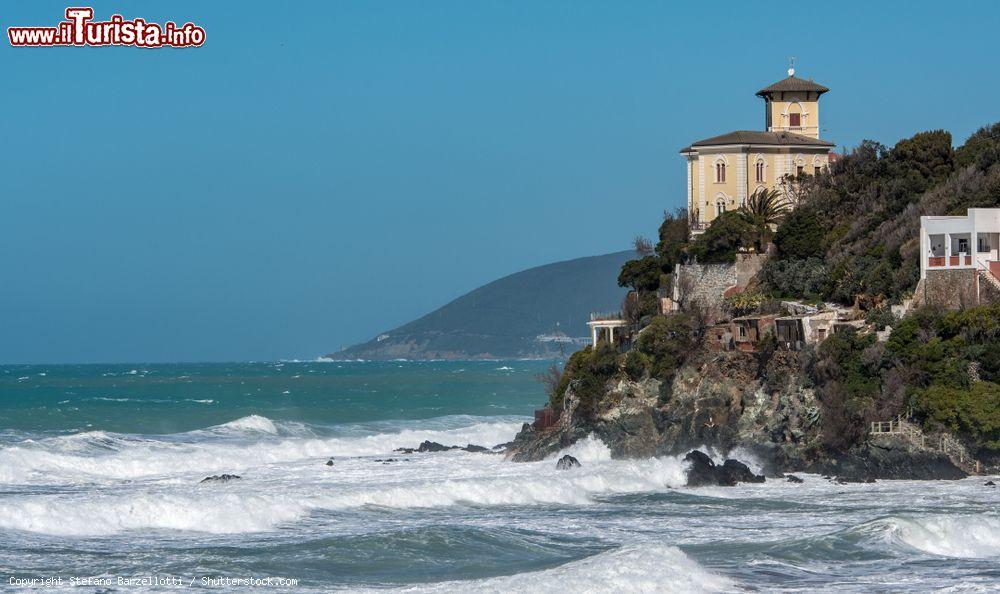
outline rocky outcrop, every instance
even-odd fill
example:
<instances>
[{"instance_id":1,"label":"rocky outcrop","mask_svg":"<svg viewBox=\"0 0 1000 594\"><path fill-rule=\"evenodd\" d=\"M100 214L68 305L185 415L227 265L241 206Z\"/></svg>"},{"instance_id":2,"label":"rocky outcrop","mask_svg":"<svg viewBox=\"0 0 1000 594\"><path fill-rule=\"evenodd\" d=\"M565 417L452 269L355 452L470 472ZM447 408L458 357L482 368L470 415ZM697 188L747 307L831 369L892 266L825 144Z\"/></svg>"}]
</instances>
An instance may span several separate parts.
<instances>
[{"instance_id":1,"label":"rocky outcrop","mask_svg":"<svg viewBox=\"0 0 1000 594\"><path fill-rule=\"evenodd\" d=\"M764 475L755 475L748 466L734 459L728 459L721 465L716 465L710 457L701 451L695 450L688 453L685 457L685 461L689 463L687 474L687 486L693 487L704 486L734 486L739 482L760 483L766 482Z\"/></svg>"},{"instance_id":2,"label":"rocky outcrop","mask_svg":"<svg viewBox=\"0 0 1000 594\"><path fill-rule=\"evenodd\" d=\"M526 423L506 452L513 461L535 461L545 459L591 434L601 439L608 447L613 458L641 458L681 454L707 446L722 452L747 451L764 464L764 475L781 478L781 471L799 471L829 475L843 482L864 482L881 479L952 479L967 476L945 454L901 442L874 441L844 453L829 452L822 438L822 409L814 391L807 381L805 353L779 350L772 353L720 352L701 348L690 354L668 384L647 378L640 381L617 379L610 381L595 413L584 419L577 411L579 405L572 381L564 399L564 409L555 427L540 432Z\"/></svg>"},{"instance_id":3,"label":"rocky outcrop","mask_svg":"<svg viewBox=\"0 0 1000 594\"><path fill-rule=\"evenodd\" d=\"M681 454L707 445L724 452L743 446L766 460L804 460L807 448L819 438L820 410L812 390L801 386L799 379L803 375L798 353L779 351L764 362L754 353L697 351L667 385L649 378L640 381L616 380L610 382L596 415L586 420L576 413L578 404L572 383L566 394L565 409L555 427L541 432L526 424L508 449L508 456L515 461L535 461L548 457L590 434L594 434L608 446L613 458L637 458Z\"/></svg>"},{"instance_id":4,"label":"rocky outcrop","mask_svg":"<svg viewBox=\"0 0 1000 594\"><path fill-rule=\"evenodd\" d=\"M558 470L569 470L574 468L581 467L580 462L574 457L570 455L565 455L557 461L556 468Z\"/></svg>"},{"instance_id":5,"label":"rocky outcrop","mask_svg":"<svg viewBox=\"0 0 1000 594\"><path fill-rule=\"evenodd\" d=\"M964 478L968 475L953 464L949 458L943 453L914 448L902 443L894 444L879 443L866 445L852 450L832 460L815 463L808 468L813 472L830 475L843 482L869 482L880 479L913 480L952 480Z\"/></svg>"},{"instance_id":6,"label":"rocky outcrop","mask_svg":"<svg viewBox=\"0 0 1000 594\"><path fill-rule=\"evenodd\" d=\"M470 444L463 446L453 445L449 446L427 440L423 442L416 448L408 448L404 447L395 449L395 452L407 454L419 453L440 452L455 450L460 450L473 453L501 453L497 450L502 446L496 446L492 449L480 445Z\"/></svg>"},{"instance_id":7,"label":"rocky outcrop","mask_svg":"<svg viewBox=\"0 0 1000 594\"><path fill-rule=\"evenodd\" d=\"M200 481L200 484L209 483L225 483L242 478L238 475L230 474L223 474L221 475L215 475L207 477Z\"/></svg>"}]
</instances>

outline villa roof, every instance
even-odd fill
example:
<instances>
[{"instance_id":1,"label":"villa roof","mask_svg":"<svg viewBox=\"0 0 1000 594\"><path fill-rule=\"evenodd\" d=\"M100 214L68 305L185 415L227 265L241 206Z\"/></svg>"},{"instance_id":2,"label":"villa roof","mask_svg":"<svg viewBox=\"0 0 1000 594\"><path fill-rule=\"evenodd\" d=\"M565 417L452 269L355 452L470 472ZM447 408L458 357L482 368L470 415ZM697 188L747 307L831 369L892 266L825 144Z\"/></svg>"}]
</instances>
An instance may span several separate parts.
<instances>
[{"instance_id":1,"label":"villa roof","mask_svg":"<svg viewBox=\"0 0 1000 594\"><path fill-rule=\"evenodd\" d=\"M835 147L834 143L803 135L786 132L740 131L734 131L725 134L698 141L681 150L682 153L689 152L696 147L742 144L784 146L802 146L822 148Z\"/></svg>"},{"instance_id":2,"label":"villa roof","mask_svg":"<svg viewBox=\"0 0 1000 594\"><path fill-rule=\"evenodd\" d=\"M803 79L794 76L790 76L762 89L755 94L763 98L767 95L778 92L814 92L820 95L830 90L828 88L812 81Z\"/></svg>"}]
</instances>

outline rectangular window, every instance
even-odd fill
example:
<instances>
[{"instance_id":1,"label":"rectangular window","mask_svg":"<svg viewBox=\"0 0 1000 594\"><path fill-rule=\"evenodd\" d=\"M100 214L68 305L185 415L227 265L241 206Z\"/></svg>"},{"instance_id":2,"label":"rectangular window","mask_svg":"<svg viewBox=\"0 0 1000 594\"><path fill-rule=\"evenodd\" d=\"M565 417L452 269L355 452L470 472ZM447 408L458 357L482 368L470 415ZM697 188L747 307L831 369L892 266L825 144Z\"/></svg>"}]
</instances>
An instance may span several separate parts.
<instances>
[{"instance_id":1,"label":"rectangular window","mask_svg":"<svg viewBox=\"0 0 1000 594\"><path fill-rule=\"evenodd\" d=\"M968 246L968 240L963 238L958 238L958 253L969 253Z\"/></svg>"},{"instance_id":2,"label":"rectangular window","mask_svg":"<svg viewBox=\"0 0 1000 594\"><path fill-rule=\"evenodd\" d=\"M789 116L789 127L801 127L801 114L797 113L790 113Z\"/></svg>"},{"instance_id":3,"label":"rectangular window","mask_svg":"<svg viewBox=\"0 0 1000 594\"><path fill-rule=\"evenodd\" d=\"M978 252L982 253L991 251L989 245L988 238L980 236L977 238L978 248Z\"/></svg>"},{"instance_id":4,"label":"rectangular window","mask_svg":"<svg viewBox=\"0 0 1000 594\"><path fill-rule=\"evenodd\" d=\"M796 174L801 176L804 172L804 166L800 166L802 165L796 167Z\"/></svg>"},{"instance_id":5,"label":"rectangular window","mask_svg":"<svg viewBox=\"0 0 1000 594\"><path fill-rule=\"evenodd\" d=\"M820 175L821 171L821 167L819 166L815 166L814 169L814 175Z\"/></svg>"}]
</instances>

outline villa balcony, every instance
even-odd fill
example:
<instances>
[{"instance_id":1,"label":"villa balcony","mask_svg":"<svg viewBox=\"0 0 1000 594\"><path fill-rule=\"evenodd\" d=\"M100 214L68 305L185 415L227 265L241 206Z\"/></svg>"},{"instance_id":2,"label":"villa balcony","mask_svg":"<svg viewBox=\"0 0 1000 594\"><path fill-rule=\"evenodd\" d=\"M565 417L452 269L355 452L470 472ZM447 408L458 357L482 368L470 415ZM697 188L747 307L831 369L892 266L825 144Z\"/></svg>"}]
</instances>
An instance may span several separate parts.
<instances>
[{"instance_id":1,"label":"villa balcony","mask_svg":"<svg viewBox=\"0 0 1000 594\"><path fill-rule=\"evenodd\" d=\"M618 321L622 320L622 315L620 311L613 312L592 312L590 315L590 322L611 321Z\"/></svg>"},{"instance_id":2,"label":"villa balcony","mask_svg":"<svg viewBox=\"0 0 1000 594\"><path fill-rule=\"evenodd\" d=\"M927 268L953 267L972 267L973 263L973 259L971 255L959 254L961 255L943 256L934 256L928 257Z\"/></svg>"}]
</instances>

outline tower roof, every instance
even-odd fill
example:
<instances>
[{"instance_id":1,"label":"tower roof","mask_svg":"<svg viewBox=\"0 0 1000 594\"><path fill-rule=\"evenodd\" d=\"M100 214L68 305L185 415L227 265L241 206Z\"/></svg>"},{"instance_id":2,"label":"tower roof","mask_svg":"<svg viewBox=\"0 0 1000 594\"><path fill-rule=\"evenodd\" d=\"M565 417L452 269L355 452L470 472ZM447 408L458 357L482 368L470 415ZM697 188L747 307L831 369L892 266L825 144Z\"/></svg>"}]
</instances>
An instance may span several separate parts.
<instances>
[{"instance_id":1,"label":"tower roof","mask_svg":"<svg viewBox=\"0 0 1000 594\"><path fill-rule=\"evenodd\" d=\"M835 147L834 143L807 136L784 131L777 132L761 131L747 131L736 131L695 142L679 152L684 153L689 152L699 147L705 147L731 145L761 145L829 148Z\"/></svg>"},{"instance_id":2,"label":"tower roof","mask_svg":"<svg viewBox=\"0 0 1000 594\"><path fill-rule=\"evenodd\" d=\"M810 80L807 80L794 76L794 70L790 70L791 74L786 78L776 82L760 90L756 94L757 96L764 97L777 92L814 92L820 95L830 90L826 87Z\"/></svg>"}]
</instances>

